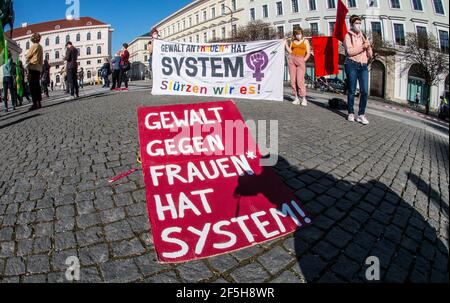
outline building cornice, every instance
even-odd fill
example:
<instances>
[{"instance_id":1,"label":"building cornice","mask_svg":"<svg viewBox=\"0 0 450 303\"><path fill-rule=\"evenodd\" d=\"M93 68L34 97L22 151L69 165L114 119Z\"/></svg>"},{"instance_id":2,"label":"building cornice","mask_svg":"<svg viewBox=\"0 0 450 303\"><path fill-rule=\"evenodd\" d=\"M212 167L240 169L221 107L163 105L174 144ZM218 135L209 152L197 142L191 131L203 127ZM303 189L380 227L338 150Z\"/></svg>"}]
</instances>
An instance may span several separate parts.
<instances>
[{"instance_id":1,"label":"building cornice","mask_svg":"<svg viewBox=\"0 0 450 303\"><path fill-rule=\"evenodd\" d=\"M101 25L87 26L70 28L48 31L44 32L40 32L40 33L42 37L49 35L58 34L76 31L85 30L91 30L103 28L109 28L112 32L111 25L107 24L105 25ZM14 37L13 40L16 41L26 39L28 39L33 35L31 34L27 35L26 35L18 37Z\"/></svg>"}]
</instances>

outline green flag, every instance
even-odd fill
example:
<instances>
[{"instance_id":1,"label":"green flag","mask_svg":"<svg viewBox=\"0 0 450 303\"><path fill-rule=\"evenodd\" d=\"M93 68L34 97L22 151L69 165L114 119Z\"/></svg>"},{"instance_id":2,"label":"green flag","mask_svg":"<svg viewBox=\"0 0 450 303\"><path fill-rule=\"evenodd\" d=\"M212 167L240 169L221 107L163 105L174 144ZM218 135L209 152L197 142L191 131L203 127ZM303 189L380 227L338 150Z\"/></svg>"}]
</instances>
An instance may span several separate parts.
<instances>
[{"instance_id":1,"label":"green flag","mask_svg":"<svg viewBox=\"0 0 450 303\"><path fill-rule=\"evenodd\" d=\"M23 77L22 71L20 67L21 66L21 62L18 56L16 63L16 76L17 90L17 94L19 97L23 97L24 96Z\"/></svg>"},{"instance_id":2,"label":"green flag","mask_svg":"<svg viewBox=\"0 0 450 303\"><path fill-rule=\"evenodd\" d=\"M0 66L5 64L8 60L8 51L7 42L4 35L2 23L0 21Z\"/></svg>"}]
</instances>

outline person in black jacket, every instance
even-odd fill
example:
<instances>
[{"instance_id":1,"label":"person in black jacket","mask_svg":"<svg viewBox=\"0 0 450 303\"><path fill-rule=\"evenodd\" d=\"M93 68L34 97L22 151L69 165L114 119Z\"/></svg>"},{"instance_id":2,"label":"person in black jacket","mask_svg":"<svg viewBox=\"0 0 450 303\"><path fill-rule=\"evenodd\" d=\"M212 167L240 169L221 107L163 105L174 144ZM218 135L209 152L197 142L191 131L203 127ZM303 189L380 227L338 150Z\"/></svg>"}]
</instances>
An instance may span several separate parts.
<instances>
[{"instance_id":1,"label":"person in black jacket","mask_svg":"<svg viewBox=\"0 0 450 303\"><path fill-rule=\"evenodd\" d=\"M44 60L43 71L42 69L41 78L41 83L42 89L44 93L47 98L49 97L49 90L48 88L50 84L50 66L48 62L48 60Z\"/></svg>"},{"instance_id":2,"label":"person in black jacket","mask_svg":"<svg viewBox=\"0 0 450 303\"><path fill-rule=\"evenodd\" d=\"M109 59L105 59L105 62L101 69L101 75L104 81L103 89L104 88L109 88L110 84L109 76L111 75L111 66L108 60Z\"/></svg>"},{"instance_id":3,"label":"person in black jacket","mask_svg":"<svg viewBox=\"0 0 450 303\"><path fill-rule=\"evenodd\" d=\"M78 61L77 63L78 56L78 52L77 50L70 41L66 43L66 49L67 47L66 55L64 59L67 62L66 67L68 80L70 88L71 99L80 97L79 96L79 88L77 79Z\"/></svg>"}]
</instances>

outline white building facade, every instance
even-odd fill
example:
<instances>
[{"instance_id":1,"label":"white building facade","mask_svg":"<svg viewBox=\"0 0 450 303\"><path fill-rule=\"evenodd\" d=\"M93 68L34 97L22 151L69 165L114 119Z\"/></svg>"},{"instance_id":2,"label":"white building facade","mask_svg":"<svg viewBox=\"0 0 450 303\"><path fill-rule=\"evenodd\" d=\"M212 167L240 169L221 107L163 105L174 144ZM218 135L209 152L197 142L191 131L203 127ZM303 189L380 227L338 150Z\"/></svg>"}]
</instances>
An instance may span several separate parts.
<instances>
[{"instance_id":1,"label":"white building facade","mask_svg":"<svg viewBox=\"0 0 450 303\"><path fill-rule=\"evenodd\" d=\"M231 37L233 31L236 31L239 25L246 23L245 18L245 1L239 0L196 0L181 9L163 20L154 26L159 32L160 38L164 40L197 43L204 43L218 39L225 39Z\"/></svg>"},{"instance_id":2,"label":"white building facade","mask_svg":"<svg viewBox=\"0 0 450 303\"><path fill-rule=\"evenodd\" d=\"M149 41L151 41L151 37L149 33L143 35L136 38L132 41L129 44L128 50L130 54L130 61L133 62L140 62L144 64L146 68L148 68L149 54L147 49Z\"/></svg>"},{"instance_id":3,"label":"white building facade","mask_svg":"<svg viewBox=\"0 0 450 303\"><path fill-rule=\"evenodd\" d=\"M370 75L370 94L374 97L379 97L402 103L414 102L417 92L421 92L423 104L426 99L426 86L423 79L412 71L405 71L405 63L401 56L407 33L425 31L434 35L439 42L441 49L448 54L449 42L449 0L343 0L349 10L349 15L356 14L363 17L363 28L367 33L374 32L380 34L383 39L397 48L399 52L396 56L381 58L372 64ZM239 26L245 26L249 21L261 20L271 24L282 35L292 32L294 27L300 27L304 29L310 29L313 34L331 35L335 24L337 8L337 0L238 0L234 1L226 0L196 0L155 25L163 39L171 41L196 42L200 43L207 42L216 38L227 38ZM444 76L438 87L433 87L430 98L432 107L436 108L439 104L439 97L448 92L448 74ZM313 77L314 73L313 62L309 62L308 74ZM344 77L342 70L339 77ZM232 18L229 13L234 13Z\"/></svg>"},{"instance_id":4,"label":"white building facade","mask_svg":"<svg viewBox=\"0 0 450 303\"><path fill-rule=\"evenodd\" d=\"M93 83L97 78L98 72L104 63L111 58L112 44L112 29L110 25L89 17L82 17L78 20L66 19L53 21L30 25L24 23L21 28L14 29L14 34L13 38L22 49L21 59L25 64L25 57L31 44L30 38L33 33L40 33L42 37L40 44L42 45L44 52L44 58L48 60L51 67L51 78L57 86L61 86L63 80L60 74L62 67L65 66L64 58L66 51L65 45L67 41L71 41L79 53L79 71L82 67L84 71L84 81L87 83Z\"/></svg>"}]
</instances>

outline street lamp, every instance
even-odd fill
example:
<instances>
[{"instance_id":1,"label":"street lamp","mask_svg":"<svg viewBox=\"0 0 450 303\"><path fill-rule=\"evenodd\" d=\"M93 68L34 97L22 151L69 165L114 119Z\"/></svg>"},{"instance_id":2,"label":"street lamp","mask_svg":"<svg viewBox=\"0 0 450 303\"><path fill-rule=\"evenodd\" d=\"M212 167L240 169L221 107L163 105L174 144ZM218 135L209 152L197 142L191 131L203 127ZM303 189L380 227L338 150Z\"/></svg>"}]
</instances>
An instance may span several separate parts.
<instances>
[{"instance_id":1,"label":"street lamp","mask_svg":"<svg viewBox=\"0 0 450 303\"><path fill-rule=\"evenodd\" d=\"M235 33L234 34L233 24L234 18L233 16L234 12L229 6L225 5L224 4L224 8L229 10L231 15L231 33L232 37L233 37Z\"/></svg>"}]
</instances>

